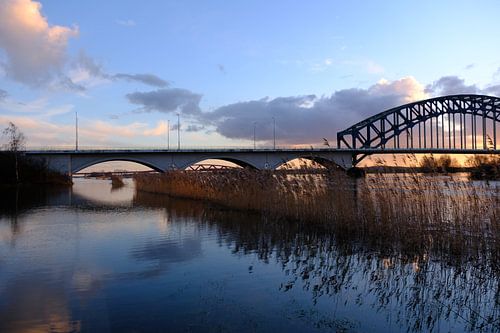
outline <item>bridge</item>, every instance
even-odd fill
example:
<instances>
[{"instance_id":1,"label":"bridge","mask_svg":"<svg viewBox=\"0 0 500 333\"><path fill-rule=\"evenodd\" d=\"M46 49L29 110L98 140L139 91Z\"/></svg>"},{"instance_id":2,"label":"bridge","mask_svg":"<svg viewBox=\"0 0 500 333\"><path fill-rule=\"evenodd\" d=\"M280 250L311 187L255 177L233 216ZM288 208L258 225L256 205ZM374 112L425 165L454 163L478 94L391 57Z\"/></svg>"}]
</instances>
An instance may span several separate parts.
<instances>
[{"instance_id":1,"label":"bridge","mask_svg":"<svg viewBox=\"0 0 500 333\"><path fill-rule=\"evenodd\" d=\"M339 167L345 169L353 168L366 156L378 154L499 154L497 147L497 124L500 120L500 98L491 96L466 94L438 97L406 104L381 112L337 133L337 148L322 148L252 149L190 149L168 150L163 149L145 150L120 150L116 149L100 150L54 150L50 151L34 150L25 152L27 156L37 159L43 159L51 169L70 175L95 164L116 160L136 162L161 172L174 169L185 169L207 159L216 159L231 162L243 167L259 169L275 169L287 162L299 158L311 160L327 167Z\"/></svg>"}]
</instances>

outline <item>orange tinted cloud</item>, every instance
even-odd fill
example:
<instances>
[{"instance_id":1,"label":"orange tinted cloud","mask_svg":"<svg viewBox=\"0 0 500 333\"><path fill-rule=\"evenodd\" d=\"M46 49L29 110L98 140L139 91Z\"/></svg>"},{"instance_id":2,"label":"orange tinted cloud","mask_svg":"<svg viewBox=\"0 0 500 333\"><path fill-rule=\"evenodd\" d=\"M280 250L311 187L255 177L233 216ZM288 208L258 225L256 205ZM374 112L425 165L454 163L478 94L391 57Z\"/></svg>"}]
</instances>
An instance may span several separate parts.
<instances>
[{"instance_id":1,"label":"orange tinted cloud","mask_svg":"<svg viewBox=\"0 0 500 333\"><path fill-rule=\"evenodd\" d=\"M78 35L78 27L51 26L41 12L41 3L29 0L5 0L0 2L0 46L5 52L7 59L4 70L7 76L17 81L34 86L46 83L61 72L66 60L66 50L69 39Z\"/></svg>"}]
</instances>

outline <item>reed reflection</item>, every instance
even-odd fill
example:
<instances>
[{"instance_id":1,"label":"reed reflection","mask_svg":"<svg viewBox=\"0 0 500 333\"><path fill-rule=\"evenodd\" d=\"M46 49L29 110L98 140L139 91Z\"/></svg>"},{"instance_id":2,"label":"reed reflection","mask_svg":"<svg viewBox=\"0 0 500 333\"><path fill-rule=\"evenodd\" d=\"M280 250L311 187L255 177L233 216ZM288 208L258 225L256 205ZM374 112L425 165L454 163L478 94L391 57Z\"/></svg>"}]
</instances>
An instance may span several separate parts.
<instances>
[{"instance_id":1,"label":"reed reflection","mask_svg":"<svg viewBox=\"0 0 500 333\"><path fill-rule=\"evenodd\" d=\"M288 318L302 318L308 314L306 327L317 329L357 330L356 322L349 322L351 314L358 312L390 322L399 331L425 332L442 330L495 332L499 330L499 293L498 246L488 238L481 239L472 234L454 233L447 229L420 233L404 224L397 230L391 230L393 223L372 229L369 225L328 223L318 218L281 218L276 215L230 209L201 201L183 200L123 188L131 195L126 199L121 191L117 206L109 200L101 201L88 192L64 189L55 191L49 190L18 195L14 191L4 198L18 209L3 211L0 221L0 330L15 331L43 330L48 327L72 331L111 331L132 326L153 332L166 325L169 318L183 316L176 327L180 329L190 322L195 322L203 328L227 321L228 308L237 303L241 308L240 312L230 312L233 318L263 318L273 306L262 303L262 311L248 317L249 307L242 306L249 294L262 290L262 280L251 280L260 264L275 268L280 272L265 280L266 286L280 295L292 295L295 302L302 293L312 303L285 314ZM234 258L256 258L256 265L239 267L242 271L228 267L227 275L209 270L210 260L237 263ZM226 289L221 278L235 275L241 288ZM349 203L361 194L346 186L352 193L335 208L348 207ZM194 306L203 315L198 317L189 312ZM483 197L492 202L496 199L494 193ZM14 245L5 241L9 236L17 239ZM219 317L210 316L215 308L220 309ZM488 229L484 235L495 235L495 229ZM209 254L218 253L218 258L210 258ZM274 315L269 320L284 320ZM48 301L36 303L37 297ZM179 306L180 299L185 302L184 307ZM241 328L236 324L230 328Z\"/></svg>"},{"instance_id":2,"label":"reed reflection","mask_svg":"<svg viewBox=\"0 0 500 333\"><path fill-rule=\"evenodd\" d=\"M430 239L428 234L412 234L412 229L402 232L407 238L394 238L394 233L385 233L370 228L359 230L344 228L340 230L332 224L271 218L255 213L250 214L228 209L217 209L203 202L178 199L138 191L134 198L134 204L166 208L169 215L185 218L191 216L201 220L205 224L217 230L222 245L229 246L234 253L245 254L256 253L262 262L277 263L289 278L276 284L283 293L298 288L308 291L315 304L336 298L345 302L343 306L370 306L375 311L385 313L388 319L413 332L433 331L447 326L445 322L454 321L461 322L465 330L492 332L500 329L500 325L498 248L485 243L441 234L437 240Z\"/></svg>"}]
</instances>

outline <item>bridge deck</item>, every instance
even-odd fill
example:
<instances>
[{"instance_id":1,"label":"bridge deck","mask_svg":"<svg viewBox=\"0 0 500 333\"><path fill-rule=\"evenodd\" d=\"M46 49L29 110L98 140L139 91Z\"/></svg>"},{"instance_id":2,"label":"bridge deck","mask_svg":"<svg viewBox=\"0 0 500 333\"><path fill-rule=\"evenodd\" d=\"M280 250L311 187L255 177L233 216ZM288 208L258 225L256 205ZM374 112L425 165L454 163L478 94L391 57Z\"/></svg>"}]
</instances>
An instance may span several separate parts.
<instances>
[{"instance_id":1,"label":"bridge deck","mask_svg":"<svg viewBox=\"0 0 500 333\"><path fill-rule=\"evenodd\" d=\"M155 153L181 154L190 153L256 153L272 153L295 152L308 153L331 152L359 154L450 154L500 154L500 149L480 149L438 148L382 148L347 149L345 148L314 148L310 149L298 148L276 149L249 149L244 148L240 149L183 149L179 150L157 149L97 149L75 150L26 150L25 153L30 155L43 154L60 154L64 155L69 154L111 154L138 153L142 154Z\"/></svg>"}]
</instances>

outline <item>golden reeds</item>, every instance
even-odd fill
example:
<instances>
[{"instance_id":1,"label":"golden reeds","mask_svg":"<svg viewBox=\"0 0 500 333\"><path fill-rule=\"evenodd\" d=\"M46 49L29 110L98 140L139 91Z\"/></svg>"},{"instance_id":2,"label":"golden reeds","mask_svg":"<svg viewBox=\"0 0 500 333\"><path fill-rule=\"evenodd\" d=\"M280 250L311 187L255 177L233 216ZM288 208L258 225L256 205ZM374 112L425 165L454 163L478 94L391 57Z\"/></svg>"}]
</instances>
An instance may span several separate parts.
<instances>
[{"instance_id":1,"label":"golden reeds","mask_svg":"<svg viewBox=\"0 0 500 333\"><path fill-rule=\"evenodd\" d=\"M465 180L454 180L449 176L426 176L414 173L406 174L389 174L381 173L370 175L363 179L353 179L348 177L341 171L326 171L319 173L276 171L258 171L242 169L213 172L174 171L156 175L142 175L135 178L137 190L165 194L172 196L204 200L235 209L258 211L269 217L291 219L316 223L327 223L336 228L347 231L366 230L386 236L396 233L399 237L411 237L416 234L429 235L426 239L427 244L440 235L453 235L456 241L464 242L464 237L474 237L496 241L499 236L499 190L488 183L478 184Z\"/></svg>"}]
</instances>

